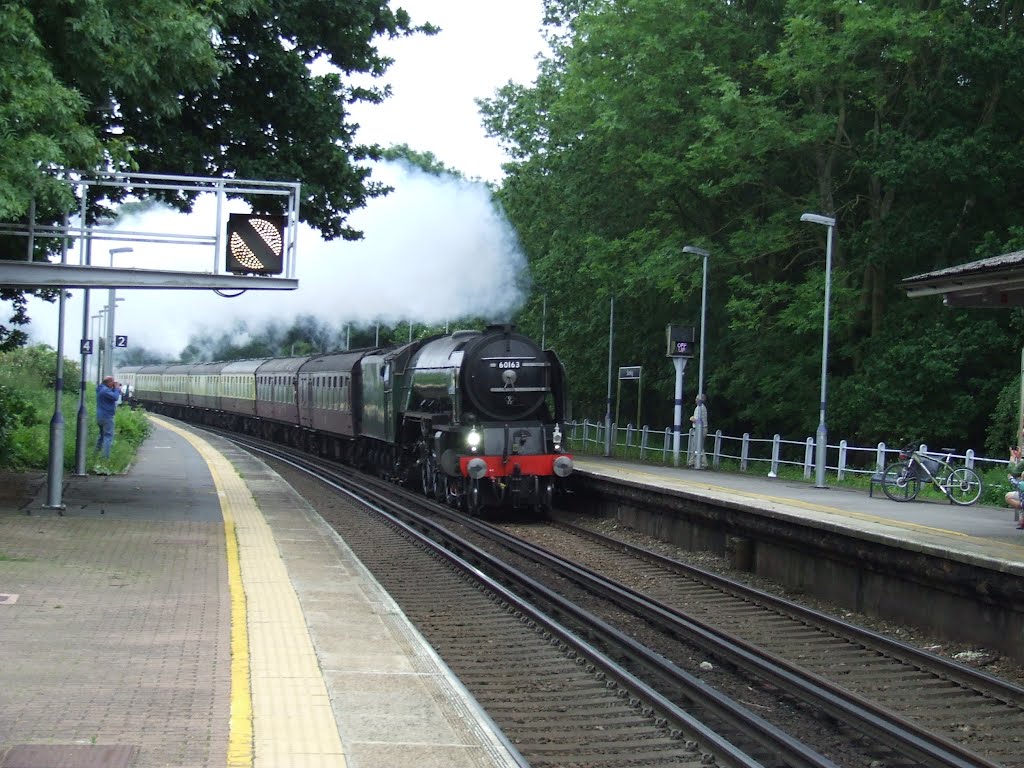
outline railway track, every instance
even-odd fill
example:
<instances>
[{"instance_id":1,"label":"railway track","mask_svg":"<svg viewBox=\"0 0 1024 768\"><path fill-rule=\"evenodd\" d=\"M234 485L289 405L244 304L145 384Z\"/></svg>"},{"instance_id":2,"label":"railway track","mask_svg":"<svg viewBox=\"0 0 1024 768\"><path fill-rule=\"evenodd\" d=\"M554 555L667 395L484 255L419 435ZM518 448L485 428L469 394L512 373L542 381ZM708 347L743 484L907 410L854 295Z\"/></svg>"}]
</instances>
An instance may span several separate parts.
<instances>
[{"instance_id":1,"label":"railway track","mask_svg":"<svg viewBox=\"0 0 1024 768\"><path fill-rule=\"evenodd\" d=\"M508 526L510 533L624 585L667 610L686 615L697 629L733 638L743 646L758 649L781 670L821 680L826 687L849 692L881 713L888 713L945 742L958 745L967 757L1006 766L1024 766L1024 688L824 613L591 530L563 523L549 526ZM744 664L742 657L732 663Z\"/></svg>"},{"instance_id":2,"label":"railway track","mask_svg":"<svg viewBox=\"0 0 1024 768\"><path fill-rule=\"evenodd\" d=\"M505 533L434 506L430 514L447 518L441 531L412 511L401 515L494 580L487 586L441 586L424 575L438 564L436 551L423 560L423 543L381 546L390 537L365 515L324 513L533 765L674 765L713 758L721 764L789 765L966 766L1021 765L1023 691L959 665L944 666L942 660L768 596L615 541L563 526L515 526ZM504 592L514 591L567 627L553 630L542 615ZM402 502L422 506L422 498ZM614 657L621 669L608 667Z\"/></svg>"}]
</instances>

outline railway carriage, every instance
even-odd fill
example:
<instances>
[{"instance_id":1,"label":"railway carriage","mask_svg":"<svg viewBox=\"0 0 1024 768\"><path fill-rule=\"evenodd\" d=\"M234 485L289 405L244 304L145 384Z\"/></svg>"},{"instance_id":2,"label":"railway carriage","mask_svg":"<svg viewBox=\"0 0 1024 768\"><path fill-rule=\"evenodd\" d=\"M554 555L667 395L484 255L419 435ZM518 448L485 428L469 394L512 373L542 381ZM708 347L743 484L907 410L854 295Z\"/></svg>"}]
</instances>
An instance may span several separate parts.
<instances>
[{"instance_id":1,"label":"railway carriage","mask_svg":"<svg viewBox=\"0 0 1024 768\"><path fill-rule=\"evenodd\" d=\"M298 394L298 370L311 358L304 357L272 358L268 359L255 371L256 403L256 414L260 421L263 435L268 439L285 441L295 445L295 429L299 423Z\"/></svg>"},{"instance_id":2,"label":"railway carriage","mask_svg":"<svg viewBox=\"0 0 1024 768\"><path fill-rule=\"evenodd\" d=\"M263 358L227 362L220 373L220 384L221 406L225 412L243 417L252 418L256 417L256 371L269 359Z\"/></svg>"},{"instance_id":3,"label":"railway carriage","mask_svg":"<svg viewBox=\"0 0 1024 768\"><path fill-rule=\"evenodd\" d=\"M222 362L196 364L187 374L187 386L189 398L189 407L203 411L222 411L221 385L222 379L221 372L228 363ZM202 419L205 424L207 420L202 415Z\"/></svg>"},{"instance_id":4,"label":"railway carriage","mask_svg":"<svg viewBox=\"0 0 1024 768\"><path fill-rule=\"evenodd\" d=\"M373 350L364 349L317 356L309 359L298 371L299 423L304 430L309 449L321 455L351 461L355 460L356 439L361 430L362 398L362 359Z\"/></svg>"},{"instance_id":5,"label":"railway carriage","mask_svg":"<svg viewBox=\"0 0 1024 768\"><path fill-rule=\"evenodd\" d=\"M164 404L163 389L163 372L171 366L165 364L142 366L136 373L136 399L142 402L160 404Z\"/></svg>"},{"instance_id":6,"label":"railway carriage","mask_svg":"<svg viewBox=\"0 0 1024 768\"><path fill-rule=\"evenodd\" d=\"M160 385L163 403L173 408L176 413L182 414L190 407L189 396L189 376L196 363L167 365L160 375Z\"/></svg>"}]
</instances>

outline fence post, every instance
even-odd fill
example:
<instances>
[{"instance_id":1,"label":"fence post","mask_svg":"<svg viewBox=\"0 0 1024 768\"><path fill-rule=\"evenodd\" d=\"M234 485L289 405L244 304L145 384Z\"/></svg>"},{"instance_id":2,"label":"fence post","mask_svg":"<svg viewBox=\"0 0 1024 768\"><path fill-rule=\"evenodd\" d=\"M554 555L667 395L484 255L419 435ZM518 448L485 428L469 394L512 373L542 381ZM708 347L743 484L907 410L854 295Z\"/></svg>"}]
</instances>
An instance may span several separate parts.
<instances>
[{"instance_id":1,"label":"fence post","mask_svg":"<svg viewBox=\"0 0 1024 768\"><path fill-rule=\"evenodd\" d=\"M771 478L778 478L779 458L781 442L781 436L776 433L773 438L772 447L771 467L767 477Z\"/></svg>"},{"instance_id":2,"label":"fence post","mask_svg":"<svg viewBox=\"0 0 1024 768\"><path fill-rule=\"evenodd\" d=\"M968 449L965 454L965 463L968 468L974 469L975 453L973 449Z\"/></svg>"},{"instance_id":3,"label":"fence post","mask_svg":"<svg viewBox=\"0 0 1024 768\"><path fill-rule=\"evenodd\" d=\"M810 479L812 470L812 460L814 449L814 438L808 437L806 440L806 444L804 462L804 479Z\"/></svg>"},{"instance_id":4,"label":"fence post","mask_svg":"<svg viewBox=\"0 0 1024 768\"><path fill-rule=\"evenodd\" d=\"M748 469L749 450L750 442L750 437L749 433L744 433L742 437L741 446L740 470L745 473Z\"/></svg>"},{"instance_id":5,"label":"fence post","mask_svg":"<svg viewBox=\"0 0 1024 768\"><path fill-rule=\"evenodd\" d=\"M667 427L664 431L663 448L663 457L662 462L663 464L667 463L669 441L670 439L670 432L671 428Z\"/></svg>"},{"instance_id":6,"label":"fence post","mask_svg":"<svg viewBox=\"0 0 1024 768\"><path fill-rule=\"evenodd\" d=\"M713 464L717 470L720 466L722 435L721 429L716 430L714 443Z\"/></svg>"},{"instance_id":7,"label":"fence post","mask_svg":"<svg viewBox=\"0 0 1024 768\"><path fill-rule=\"evenodd\" d=\"M840 441L839 446L839 456L837 468L837 480L843 480L845 476L845 470L847 455L847 442L845 439Z\"/></svg>"},{"instance_id":8,"label":"fence post","mask_svg":"<svg viewBox=\"0 0 1024 768\"><path fill-rule=\"evenodd\" d=\"M640 458L642 461L649 444L649 427L644 425L641 431Z\"/></svg>"},{"instance_id":9,"label":"fence post","mask_svg":"<svg viewBox=\"0 0 1024 768\"><path fill-rule=\"evenodd\" d=\"M632 423L627 423L626 432L626 448L632 447L633 426Z\"/></svg>"},{"instance_id":10,"label":"fence post","mask_svg":"<svg viewBox=\"0 0 1024 768\"><path fill-rule=\"evenodd\" d=\"M883 442L879 442L876 451L876 473L881 473L884 469L886 462L885 456L886 454L886 444Z\"/></svg>"}]
</instances>

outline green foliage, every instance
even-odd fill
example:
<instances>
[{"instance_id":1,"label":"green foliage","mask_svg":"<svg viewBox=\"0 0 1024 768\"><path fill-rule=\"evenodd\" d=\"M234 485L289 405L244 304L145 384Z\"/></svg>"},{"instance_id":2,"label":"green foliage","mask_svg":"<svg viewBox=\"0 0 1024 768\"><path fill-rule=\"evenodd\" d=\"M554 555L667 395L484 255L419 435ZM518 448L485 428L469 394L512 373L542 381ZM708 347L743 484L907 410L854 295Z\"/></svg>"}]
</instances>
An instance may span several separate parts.
<instances>
[{"instance_id":1,"label":"green foliage","mask_svg":"<svg viewBox=\"0 0 1024 768\"><path fill-rule=\"evenodd\" d=\"M57 370L57 355L55 350L44 344L28 347L23 347L0 353L0 363L3 369L3 375L10 380L19 380L22 386L32 386L38 383L52 391L56 384ZM62 372L63 389L67 394L77 395L80 390L81 369L78 362L66 359L63 363Z\"/></svg>"},{"instance_id":2,"label":"green foliage","mask_svg":"<svg viewBox=\"0 0 1024 768\"><path fill-rule=\"evenodd\" d=\"M0 221L23 221L34 202L37 225L55 224L79 202L55 169L165 173L197 176L302 180L301 218L328 238L356 239L362 235L346 223L349 214L386 189L372 180L363 161L380 156L380 147L358 144L347 106L359 102L379 103L388 96L388 87L356 84L355 76L382 77L391 62L374 47L377 39L438 31L429 24L414 25L407 12L380 0L221 0L213 4L178 0L99 0L64 4L28 0L0 5ZM92 221L139 189L90 197L87 215ZM189 210L195 196L149 189L150 194L182 210ZM23 238L0 238L0 258L24 258ZM60 245L53 239L38 238L35 257L42 261ZM0 346L25 343L22 334L0 326ZM331 65L333 70L315 75L309 65L316 61ZM15 299L21 294L4 290L2 299Z\"/></svg>"},{"instance_id":3,"label":"green foliage","mask_svg":"<svg viewBox=\"0 0 1024 768\"><path fill-rule=\"evenodd\" d=\"M54 390L55 352L47 346L42 345L0 353L0 466L15 469L45 469L48 465L50 436L55 405ZM119 406L115 416L115 440L110 461L105 464L112 471L120 471L130 464L136 449L148 433L149 425L143 412ZM76 366L69 361L65 363L65 374L75 373L74 391L65 389L61 402L61 410L64 427L64 468L69 471L75 467L75 444L80 401ZM89 386L85 398L89 454L95 443L98 432L95 422L95 400L93 388Z\"/></svg>"},{"instance_id":4,"label":"green foliage","mask_svg":"<svg viewBox=\"0 0 1024 768\"><path fill-rule=\"evenodd\" d=\"M403 161L425 172L435 176L452 176L463 179L463 174L457 170L448 167L431 152L422 152L412 149L408 144L400 144L391 146L381 152L381 159L392 161Z\"/></svg>"},{"instance_id":5,"label":"green foliage","mask_svg":"<svg viewBox=\"0 0 1024 768\"><path fill-rule=\"evenodd\" d=\"M1008 202L1004 190L1024 187L1018 109L1008 94L1021 92L1024 70L999 64L1024 58L1024 37L1006 34L1004 22L989 9L943 0L933 5L812 0L747 5L659 0L589 3L547 2L553 49L532 86L509 84L481 105L485 123L512 156L499 197L528 254L536 291L519 322L561 353L573 385L577 417L605 414L610 300L615 298L613 365L645 365L644 421L656 427L670 422L674 375L663 355L663 329L668 322L699 323L702 302L700 261L681 254L683 244L711 250L704 359L712 420L729 433L812 435L817 423L822 360L826 227L799 221L805 211L835 215L838 223L832 256L828 349L828 422L830 433L865 444L917 436L942 445L980 446L1017 424L1010 390L1018 385L1019 312L947 311L934 299L907 300L897 286L904 277L1024 247L1024 211ZM685 400L695 389L696 359L687 366Z\"/></svg>"}]
</instances>

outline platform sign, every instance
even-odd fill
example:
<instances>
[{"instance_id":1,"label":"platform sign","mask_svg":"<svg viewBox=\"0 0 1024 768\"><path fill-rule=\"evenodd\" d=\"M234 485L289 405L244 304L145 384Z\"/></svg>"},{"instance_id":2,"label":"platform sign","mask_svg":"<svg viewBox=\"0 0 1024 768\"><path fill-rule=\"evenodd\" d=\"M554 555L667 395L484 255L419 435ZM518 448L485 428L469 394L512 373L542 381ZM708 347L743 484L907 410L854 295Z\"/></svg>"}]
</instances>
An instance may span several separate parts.
<instances>
[{"instance_id":1,"label":"platform sign","mask_svg":"<svg viewBox=\"0 0 1024 768\"><path fill-rule=\"evenodd\" d=\"M80 342L80 354L85 355L91 355L93 352L93 339L81 339Z\"/></svg>"},{"instance_id":2,"label":"platform sign","mask_svg":"<svg viewBox=\"0 0 1024 768\"><path fill-rule=\"evenodd\" d=\"M115 342L114 346L117 348L128 348L128 339L127 335L115 335Z\"/></svg>"},{"instance_id":3,"label":"platform sign","mask_svg":"<svg viewBox=\"0 0 1024 768\"><path fill-rule=\"evenodd\" d=\"M695 327L671 324L666 327L667 341L667 356L672 357L679 357L690 358L694 356L695 348Z\"/></svg>"},{"instance_id":4,"label":"platform sign","mask_svg":"<svg viewBox=\"0 0 1024 768\"><path fill-rule=\"evenodd\" d=\"M637 416L636 425L639 427L641 414L642 388L642 366L624 366L619 368L618 384L616 398L615 419L615 423L619 424L619 412L621 401L622 380L636 381L638 386L637 391Z\"/></svg>"},{"instance_id":5,"label":"platform sign","mask_svg":"<svg viewBox=\"0 0 1024 768\"><path fill-rule=\"evenodd\" d=\"M227 271L237 274L277 275L283 272L285 233L288 217L279 215L247 214L234 214L229 215L227 238L226 267Z\"/></svg>"},{"instance_id":6,"label":"platform sign","mask_svg":"<svg viewBox=\"0 0 1024 768\"><path fill-rule=\"evenodd\" d=\"M642 366L627 366L619 368L619 380L638 380L641 376Z\"/></svg>"}]
</instances>

